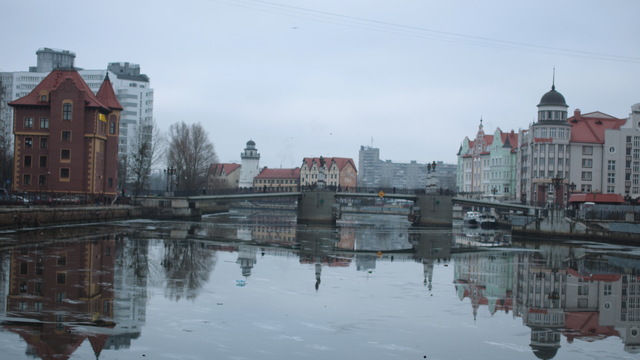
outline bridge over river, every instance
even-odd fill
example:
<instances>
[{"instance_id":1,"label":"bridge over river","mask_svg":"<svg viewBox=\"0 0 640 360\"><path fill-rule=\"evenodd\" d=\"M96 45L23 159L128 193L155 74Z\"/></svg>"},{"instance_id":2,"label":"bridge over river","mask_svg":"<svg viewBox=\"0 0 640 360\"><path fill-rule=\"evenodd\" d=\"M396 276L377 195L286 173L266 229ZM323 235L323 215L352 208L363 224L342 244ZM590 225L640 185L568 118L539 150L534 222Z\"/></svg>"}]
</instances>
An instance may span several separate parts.
<instances>
[{"instance_id":1,"label":"bridge over river","mask_svg":"<svg viewBox=\"0 0 640 360\"><path fill-rule=\"evenodd\" d=\"M140 204L146 207L164 208L176 216L188 216L193 213L205 213L225 210L229 208L229 204L235 202L269 200L292 198L296 200L297 206L297 217L299 222L333 222L340 216L344 202L339 199L375 198L382 197L389 199L395 199L412 201L413 203L409 212L410 219L417 225L450 226L453 220L453 203L488 207L507 207L506 210L528 212L531 208L518 205L503 204L494 202L480 204L471 200L435 193L412 194L340 192L316 190L314 191L259 193L241 193L217 195L205 195L182 197L156 197L138 198Z\"/></svg>"}]
</instances>

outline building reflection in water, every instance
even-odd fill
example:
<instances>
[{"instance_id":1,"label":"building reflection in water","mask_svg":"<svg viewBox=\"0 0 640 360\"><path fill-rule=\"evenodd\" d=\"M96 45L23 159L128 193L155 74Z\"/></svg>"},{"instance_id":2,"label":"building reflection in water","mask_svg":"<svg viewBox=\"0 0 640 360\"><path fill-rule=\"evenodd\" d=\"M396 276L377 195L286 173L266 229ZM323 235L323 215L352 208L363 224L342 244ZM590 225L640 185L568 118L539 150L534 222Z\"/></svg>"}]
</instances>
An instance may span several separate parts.
<instances>
[{"instance_id":1,"label":"building reflection in water","mask_svg":"<svg viewBox=\"0 0 640 360\"><path fill-rule=\"evenodd\" d=\"M526 248L533 246L536 251L524 251L512 252L494 251L454 254L454 281L460 300L468 298L471 303L474 320L481 306L487 306L490 313L513 311L513 317L520 317L531 333L530 348L539 359L550 359L555 357L561 346L561 337L565 337L568 342L578 339L592 341L614 336L621 338L626 352L634 354L640 353L640 258L596 252L583 247L555 244L542 244L538 242L517 244Z\"/></svg>"},{"instance_id":2,"label":"building reflection in water","mask_svg":"<svg viewBox=\"0 0 640 360\"><path fill-rule=\"evenodd\" d=\"M119 234L92 235L89 240L77 241L33 242L1 252L3 278L2 279L3 299L3 328L19 335L27 345L26 355L44 359L69 357L85 340L89 341L96 358L105 349L117 349L129 346L131 340L139 336L141 326L145 320L146 286L139 291L130 291L143 279L146 266L146 249L137 247L141 242L127 242Z\"/></svg>"},{"instance_id":3,"label":"building reflection in water","mask_svg":"<svg viewBox=\"0 0 640 360\"><path fill-rule=\"evenodd\" d=\"M571 343L575 339L591 341L612 337L620 338L626 352L640 353L640 257L618 251L614 253L576 244L510 241L508 250L484 246L474 249L458 247L460 238L448 231L417 229L391 223L359 221L344 222L335 227L297 227L294 214L277 213L272 216L263 213L242 215L239 226L224 223L172 224L166 227L132 224L120 233L89 231L73 236L67 233L62 237L83 239L76 241L32 241L0 252L0 309L4 328L17 334L27 343L27 354L32 357L49 358L53 355L70 356L87 339L97 357L104 349L124 349L140 336L146 317L148 286L153 281L164 287L166 297L175 301L197 297L213 273L219 252L237 253L238 273L247 278L259 270L259 260L266 255L296 258L309 269L309 285L321 292L323 271L329 267L352 268L356 271L372 272L379 262L416 262L421 264L423 283L428 292L432 292L434 271L439 266L453 266L453 285L460 300L470 302L469 315L476 321L484 307L489 314L509 314L529 328L531 351L540 359L553 359L561 349L562 338Z\"/></svg>"}]
</instances>

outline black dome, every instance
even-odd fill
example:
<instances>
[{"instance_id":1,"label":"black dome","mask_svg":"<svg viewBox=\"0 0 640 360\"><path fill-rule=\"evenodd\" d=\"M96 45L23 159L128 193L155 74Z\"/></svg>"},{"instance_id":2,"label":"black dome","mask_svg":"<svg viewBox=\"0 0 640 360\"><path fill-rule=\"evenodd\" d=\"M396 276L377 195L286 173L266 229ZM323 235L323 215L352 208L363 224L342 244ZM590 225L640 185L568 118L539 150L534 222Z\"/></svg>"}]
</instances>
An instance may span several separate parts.
<instances>
[{"instance_id":1,"label":"black dome","mask_svg":"<svg viewBox=\"0 0 640 360\"><path fill-rule=\"evenodd\" d=\"M553 85L551 90L543 95L538 106L563 106L568 107L568 106L563 95L555 90L555 86Z\"/></svg>"},{"instance_id":2,"label":"black dome","mask_svg":"<svg viewBox=\"0 0 640 360\"><path fill-rule=\"evenodd\" d=\"M255 142L253 140L249 140L246 144L248 146L255 146Z\"/></svg>"}]
</instances>

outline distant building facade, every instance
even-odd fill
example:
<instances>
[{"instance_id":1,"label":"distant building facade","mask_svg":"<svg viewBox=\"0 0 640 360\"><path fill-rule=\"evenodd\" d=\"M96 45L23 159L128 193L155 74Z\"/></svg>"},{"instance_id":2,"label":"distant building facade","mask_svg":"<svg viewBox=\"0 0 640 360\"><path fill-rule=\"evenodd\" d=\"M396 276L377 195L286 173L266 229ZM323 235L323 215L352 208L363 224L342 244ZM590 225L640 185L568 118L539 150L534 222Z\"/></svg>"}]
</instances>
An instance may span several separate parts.
<instances>
[{"instance_id":1,"label":"distant building facade","mask_svg":"<svg viewBox=\"0 0 640 360\"><path fill-rule=\"evenodd\" d=\"M513 131L506 133L497 128L493 135L486 135L481 120L474 140L465 137L458 152L457 179L457 192L472 194L479 197L493 197L504 200L515 199L516 189L516 163L517 157L518 135Z\"/></svg>"},{"instance_id":2,"label":"distant building facade","mask_svg":"<svg viewBox=\"0 0 640 360\"><path fill-rule=\"evenodd\" d=\"M284 169L280 168L276 169L271 169L264 167L261 171L254 179L253 187L258 191L273 192L292 192L300 190L300 168Z\"/></svg>"},{"instance_id":3,"label":"distant building facade","mask_svg":"<svg viewBox=\"0 0 640 360\"><path fill-rule=\"evenodd\" d=\"M108 76L104 80L96 96L75 69L60 70L53 71L27 95L8 103L14 110L14 155L13 190L18 191L34 192L67 193L114 196L117 192L118 131L122 107L118 101Z\"/></svg>"},{"instance_id":4,"label":"distant building facade","mask_svg":"<svg viewBox=\"0 0 640 360\"><path fill-rule=\"evenodd\" d=\"M238 188L240 176L240 165L231 163L219 163L217 164L212 164L209 171L208 188L209 190L222 189L233 189Z\"/></svg>"},{"instance_id":5,"label":"distant building facade","mask_svg":"<svg viewBox=\"0 0 640 360\"><path fill-rule=\"evenodd\" d=\"M314 187L319 185L319 181L324 181L325 185L332 188L339 188L344 191L356 189L357 183L357 170L352 158L324 157L317 157L311 158L305 157L300 168L300 185L303 187Z\"/></svg>"},{"instance_id":6,"label":"distant building facade","mask_svg":"<svg viewBox=\"0 0 640 360\"><path fill-rule=\"evenodd\" d=\"M430 174L426 164L421 164L416 161L412 161L409 163L395 163L390 160L384 161L380 159L380 153L379 149L368 146L361 146L359 152L358 175L358 186L364 188L385 188L412 189L424 189L427 185L429 175L434 178L438 188L445 189L455 189L455 176L456 168L455 164L445 164L441 161L437 162L436 171Z\"/></svg>"}]
</instances>

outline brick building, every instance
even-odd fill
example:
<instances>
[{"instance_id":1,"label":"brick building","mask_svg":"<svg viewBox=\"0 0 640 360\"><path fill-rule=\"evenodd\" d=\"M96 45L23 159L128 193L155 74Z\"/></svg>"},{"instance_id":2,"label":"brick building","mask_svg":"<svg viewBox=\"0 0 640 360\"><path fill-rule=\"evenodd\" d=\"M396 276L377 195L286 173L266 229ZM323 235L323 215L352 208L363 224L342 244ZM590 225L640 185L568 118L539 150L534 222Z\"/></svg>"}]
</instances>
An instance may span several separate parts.
<instances>
[{"instance_id":1,"label":"brick building","mask_svg":"<svg viewBox=\"0 0 640 360\"><path fill-rule=\"evenodd\" d=\"M117 162L120 113L123 109L117 99L107 74L98 92L94 94L76 70L72 69L55 69L27 95L8 104L14 108L14 161L13 190L38 193L91 195L95 197L110 197L117 194Z\"/></svg>"}]
</instances>

